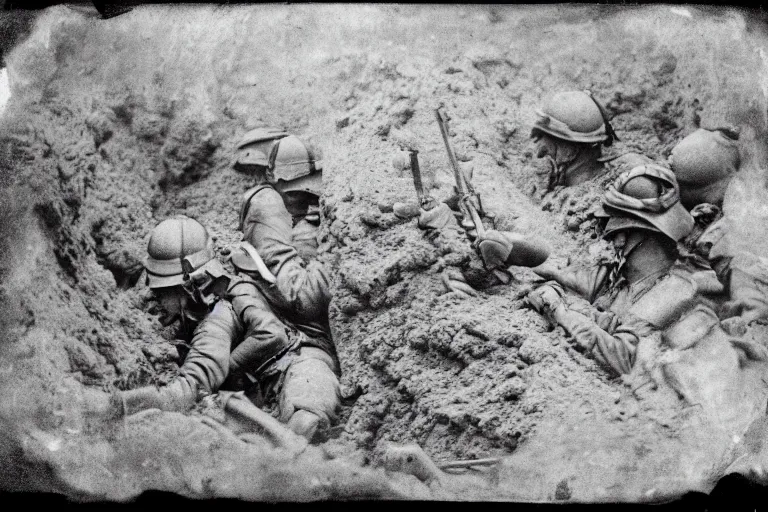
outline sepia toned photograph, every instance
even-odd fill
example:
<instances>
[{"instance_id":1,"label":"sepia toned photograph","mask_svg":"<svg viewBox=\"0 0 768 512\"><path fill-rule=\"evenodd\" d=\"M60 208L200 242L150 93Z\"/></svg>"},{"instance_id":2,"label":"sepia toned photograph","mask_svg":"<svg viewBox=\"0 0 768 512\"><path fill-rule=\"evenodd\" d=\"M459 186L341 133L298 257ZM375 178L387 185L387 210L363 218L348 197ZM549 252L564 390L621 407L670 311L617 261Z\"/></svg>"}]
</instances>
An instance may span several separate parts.
<instances>
[{"instance_id":1,"label":"sepia toned photograph","mask_svg":"<svg viewBox=\"0 0 768 512\"><path fill-rule=\"evenodd\" d=\"M6 0L0 15L0 490L11 496L50 496L71 503L148 504L154 497L251 502L502 502L536 504L707 504L730 481L741 494L764 492L768 477L768 17L762 9L693 5L530 4L522 5L155 3L52 2L34 8Z\"/></svg>"}]
</instances>

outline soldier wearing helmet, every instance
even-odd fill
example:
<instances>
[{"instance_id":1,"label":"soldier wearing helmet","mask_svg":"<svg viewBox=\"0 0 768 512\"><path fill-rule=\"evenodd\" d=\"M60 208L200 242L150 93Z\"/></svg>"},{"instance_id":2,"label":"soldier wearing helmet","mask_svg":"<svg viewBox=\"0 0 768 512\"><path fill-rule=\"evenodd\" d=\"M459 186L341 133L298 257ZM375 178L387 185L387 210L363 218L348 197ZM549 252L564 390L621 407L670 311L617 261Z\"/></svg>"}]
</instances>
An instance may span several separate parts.
<instances>
[{"instance_id":1,"label":"soldier wearing helmet","mask_svg":"<svg viewBox=\"0 0 768 512\"><path fill-rule=\"evenodd\" d=\"M619 374L629 373L634 363L636 347L639 339L656 329L664 329L696 299L696 284L684 275L671 272L677 256L676 242L690 233L694 221L680 203L677 183L671 171L655 165L644 165L622 174L604 195L604 211L609 217L604 236L612 242L615 253L614 260L593 270L572 272L558 269L546 264L534 269L536 273L557 283L544 285L529 294L529 301L537 310L547 315L551 321L564 327L582 348L592 353L596 359ZM593 312L590 308L568 307L561 286L575 292L598 309Z\"/></svg>"},{"instance_id":2,"label":"soldier wearing helmet","mask_svg":"<svg viewBox=\"0 0 768 512\"><path fill-rule=\"evenodd\" d=\"M300 343L302 334L284 325L273 313L253 282L228 276L216 256L212 241L206 229L194 219L181 216L162 221L153 230L149 238L145 263L148 286L161 311L161 322L168 326L178 319L181 323L180 336L190 346L178 375L170 384L161 388L147 387L117 393L125 415L149 408L184 411L205 395L215 394L228 378L230 383L241 382L246 374L256 374L266 362Z\"/></svg>"},{"instance_id":3,"label":"soldier wearing helmet","mask_svg":"<svg viewBox=\"0 0 768 512\"><path fill-rule=\"evenodd\" d=\"M722 318L740 317L746 323L768 317L768 262L746 250L737 248L729 234L732 230L728 219L722 216L721 210L727 187L740 166L740 157L738 147L739 129L734 127L722 127L712 130L700 128L684 138L672 149L669 162L680 184L681 201L697 220L697 229L686 241L688 262L703 275L714 272L722 285L727 302L721 306L720 314Z\"/></svg>"},{"instance_id":4,"label":"soldier wearing helmet","mask_svg":"<svg viewBox=\"0 0 768 512\"><path fill-rule=\"evenodd\" d=\"M530 133L535 145L534 154L539 158L545 158L551 165L546 192L542 198L542 209L559 214L562 224L570 231L582 233L585 238L593 238L600 225L594 214L599 210L604 190L618 175L640 165L654 163L648 158L635 152L608 156L603 156L603 147L610 147L618 139L609 121L605 110L589 91L569 91L557 93L549 98L537 112L537 118Z\"/></svg>"},{"instance_id":5,"label":"soldier wearing helmet","mask_svg":"<svg viewBox=\"0 0 768 512\"><path fill-rule=\"evenodd\" d=\"M553 166L549 185L550 189L556 186L574 186L585 182L604 172L604 166L600 159L602 155L602 146L611 146L614 140L618 140L603 108L588 91L569 91L558 93L548 99L540 109L536 111L537 117L531 132L536 148L536 157L541 158L548 158Z\"/></svg>"},{"instance_id":6,"label":"soldier wearing helmet","mask_svg":"<svg viewBox=\"0 0 768 512\"><path fill-rule=\"evenodd\" d=\"M533 271L556 282L542 286L528 295L531 305L571 334L580 347L592 353L595 359L619 374L629 374L634 365L637 346L640 339L658 331L665 332L668 345L676 346L682 341L675 337L685 331L673 326L693 311L709 311L707 318L715 315L700 296L697 283L685 269L676 265L677 243L690 233L695 222L680 202L679 187L671 170L655 165L643 165L621 174L604 195L604 214L609 217L603 236L612 242L615 253L614 260L593 270L572 272L560 270L546 264ZM562 287L568 288L587 300L595 309L567 302ZM752 344L739 340L740 348L746 347L746 357L762 358L768 355Z\"/></svg>"},{"instance_id":7,"label":"soldier wearing helmet","mask_svg":"<svg viewBox=\"0 0 768 512\"><path fill-rule=\"evenodd\" d=\"M237 170L254 176L263 174L268 182L274 184L276 190L280 193L293 220L292 242L302 258L307 259L314 257L318 246L317 234L320 221L319 206L319 199L322 189L322 161L318 159L318 155L296 136L270 129L257 129L248 132L238 146L238 155L233 167Z\"/></svg>"},{"instance_id":8,"label":"soldier wearing helmet","mask_svg":"<svg viewBox=\"0 0 768 512\"><path fill-rule=\"evenodd\" d=\"M259 377L269 397L275 396L279 400L280 416L297 432L310 437L319 429L335 421L340 402L338 375L340 370L330 330L328 308L331 299L325 269L315 258L319 221L319 198L321 190L321 167L312 151L296 136L285 136L271 146L267 167L254 174L255 186L244 194L240 210L240 226L244 241L256 251L250 251L244 246L232 253L231 260L237 271L253 277L273 309L283 322L306 334L301 343L271 363Z\"/></svg>"},{"instance_id":9,"label":"soldier wearing helmet","mask_svg":"<svg viewBox=\"0 0 768 512\"><path fill-rule=\"evenodd\" d=\"M678 181L681 192L681 203L689 210L699 204L706 203L722 206L727 186L740 165L740 157L737 142L739 136L737 130L729 127L723 127L711 131L701 128L681 140L672 150L668 161Z\"/></svg>"}]
</instances>

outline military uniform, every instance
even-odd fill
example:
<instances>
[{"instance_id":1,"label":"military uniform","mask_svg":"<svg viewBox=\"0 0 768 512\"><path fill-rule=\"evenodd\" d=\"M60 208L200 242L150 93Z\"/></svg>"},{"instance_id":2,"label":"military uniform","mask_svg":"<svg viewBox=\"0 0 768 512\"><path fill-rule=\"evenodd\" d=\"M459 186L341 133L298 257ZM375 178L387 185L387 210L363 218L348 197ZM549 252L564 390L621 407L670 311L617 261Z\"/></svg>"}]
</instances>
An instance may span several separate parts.
<instances>
[{"instance_id":1,"label":"military uniform","mask_svg":"<svg viewBox=\"0 0 768 512\"><path fill-rule=\"evenodd\" d=\"M563 290L557 285L548 285L545 289L533 291L532 304L549 291L558 295L559 299L549 301L541 306L545 313L563 327L600 362L620 374L629 373L634 365L637 346L641 338L667 328L698 301L698 287L686 272L673 266L660 267L631 283L624 277L620 260L590 270L559 273L556 279L559 284L573 290L588 302L565 304ZM604 214L609 215L605 237L629 230L658 233L675 242L685 237L693 228L693 220L679 202L679 194L674 176L668 169L650 164L639 166L620 175L604 194Z\"/></svg>"},{"instance_id":2,"label":"military uniform","mask_svg":"<svg viewBox=\"0 0 768 512\"><path fill-rule=\"evenodd\" d=\"M671 325L671 320L689 310L698 300L697 286L689 273L679 267L652 274L632 284L621 278L616 282L609 285L610 266L601 266L593 270L577 272L568 275L568 288L580 294L586 301L568 299L568 313L561 323L580 345L588 348L596 360L620 374L629 373L634 365L636 349L640 339ZM670 309L659 316L656 309L648 309L653 304L664 304ZM562 289L558 287L559 295L564 296Z\"/></svg>"},{"instance_id":3,"label":"military uniform","mask_svg":"<svg viewBox=\"0 0 768 512\"><path fill-rule=\"evenodd\" d=\"M756 320L768 318L768 259L754 254L744 249L738 248L732 243L728 218L724 217L709 226L697 240L697 245L700 253L705 255L723 286L729 300L723 304L720 317L742 316L746 323Z\"/></svg>"},{"instance_id":4,"label":"military uniform","mask_svg":"<svg viewBox=\"0 0 768 512\"><path fill-rule=\"evenodd\" d=\"M188 352L179 370L179 374L169 385L159 389L148 387L121 393L126 414L151 407L169 410L183 410L190 407L203 396L217 392L227 378L231 382L241 382L245 374L258 372L272 360L300 343L301 333L288 327L277 318L254 282L246 278L231 278L225 274L213 251L212 241L204 227L192 218L180 217L163 221L154 229L148 245L148 256L145 261L149 286L162 301L163 296L180 298L184 305L179 311L187 330L192 332Z\"/></svg>"},{"instance_id":5,"label":"military uniform","mask_svg":"<svg viewBox=\"0 0 768 512\"><path fill-rule=\"evenodd\" d=\"M234 264L255 277L256 282L272 308L283 321L305 335L295 348L273 363L260 378L270 394L277 394L280 405L280 418L285 421L294 410L303 409L316 414L326 425L335 421L340 401L338 375L340 371L331 334L328 311L331 298L328 279L322 264L315 260L307 261L301 258L293 244L294 233L291 216L278 192L270 185L260 185L248 191L243 198L240 216L243 239L255 248L275 280L274 285L258 277L254 270L233 257Z\"/></svg>"},{"instance_id":6,"label":"military uniform","mask_svg":"<svg viewBox=\"0 0 768 512\"><path fill-rule=\"evenodd\" d=\"M286 326L273 314L269 305L252 282L239 278L231 286L225 298L218 300L210 311L194 330L189 350L179 370L179 375L167 387L176 390L172 402L182 408L189 407L205 395L216 393L229 376L231 382L239 381L236 376L256 372L265 362L288 350L299 342L299 334ZM174 405L160 408L178 409Z\"/></svg>"},{"instance_id":7,"label":"military uniform","mask_svg":"<svg viewBox=\"0 0 768 512\"><path fill-rule=\"evenodd\" d=\"M768 318L768 260L736 247L729 235L731 231L727 217L723 217L720 211L728 185L741 164L737 143L739 137L738 128L726 127L713 130L699 129L687 136L673 148L670 158L670 164L680 184L681 202L694 213L704 218L697 230L688 238L685 249L686 261L690 267L700 271L698 275L715 274L722 285L719 302L723 302L721 310L721 317L742 316L747 323L762 318Z\"/></svg>"}]
</instances>

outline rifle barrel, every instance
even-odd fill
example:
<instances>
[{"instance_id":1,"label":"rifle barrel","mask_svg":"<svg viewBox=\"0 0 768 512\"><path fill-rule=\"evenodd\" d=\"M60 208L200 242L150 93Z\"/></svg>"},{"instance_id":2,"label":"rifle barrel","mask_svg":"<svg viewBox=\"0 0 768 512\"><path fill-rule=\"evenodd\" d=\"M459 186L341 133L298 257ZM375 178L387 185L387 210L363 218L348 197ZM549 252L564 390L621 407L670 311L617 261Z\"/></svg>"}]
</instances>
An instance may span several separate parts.
<instances>
[{"instance_id":1,"label":"rifle barrel","mask_svg":"<svg viewBox=\"0 0 768 512\"><path fill-rule=\"evenodd\" d=\"M447 122L439 108L435 110L441 133L455 177L459 193L463 196L468 193L467 185L465 181L464 176L461 172L457 161L448 137L448 133Z\"/></svg>"}]
</instances>

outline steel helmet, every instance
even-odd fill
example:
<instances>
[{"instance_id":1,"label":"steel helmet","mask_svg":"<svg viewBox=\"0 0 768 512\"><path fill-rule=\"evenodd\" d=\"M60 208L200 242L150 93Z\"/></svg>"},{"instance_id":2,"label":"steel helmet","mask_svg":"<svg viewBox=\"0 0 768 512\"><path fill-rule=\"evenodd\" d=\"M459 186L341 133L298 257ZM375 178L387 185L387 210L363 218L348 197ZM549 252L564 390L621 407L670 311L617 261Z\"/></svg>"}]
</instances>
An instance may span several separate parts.
<instances>
[{"instance_id":1,"label":"steel helmet","mask_svg":"<svg viewBox=\"0 0 768 512\"><path fill-rule=\"evenodd\" d=\"M536 136L538 132L543 132L557 138L573 142L584 143L601 143L607 146L611 145L614 139L618 140L608 120L606 112L589 91L568 91L558 93L547 100L541 109L535 110L538 117L532 129L531 137Z\"/></svg>"},{"instance_id":2,"label":"steel helmet","mask_svg":"<svg viewBox=\"0 0 768 512\"><path fill-rule=\"evenodd\" d=\"M317 161L312 151L296 136L290 135L277 141L272 148L269 158L277 188L282 192L303 191L312 193L320 196L322 181L321 171L322 165L321 161Z\"/></svg>"},{"instance_id":3,"label":"steel helmet","mask_svg":"<svg viewBox=\"0 0 768 512\"><path fill-rule=\"evenodd\" d=\"M261 127L249 131L245 134L238 144L236 148L241 149L248 147L252 147L261 151L266 154L269 154L270 149L275 140L288 136L286 131L270 127Z\"/></svg>"},{"instance_id":4,"label":"steel helmet","mask_svg":"<svg viewBox=\"0 0 768 512\"><path fill-rule=\"evenodd\" d=\"M679 241L693 231L694 219L682 205L679 199L679 188L672 170L653 164L645 164L634 168L620 175L613 184L608 187L604 197L604 214L610 217L603 236L606 237L621 229L637 228L660 232L675 241Z\"/></svg>"},{"instance_id":5,"label":"steel helmet","mask_svg":"<svg viewBox=\"0 0 768 512\"><path fill-rule=\"evenodd\" d=\"M740 163L739 151L737 146L738 132L734 130L722 129L711 131L704 129L698 129L679 142L672 150L669 162L674 171L680 187L681 201L686 208L690 209L701 203L722 204L726 188L732 175L738 170Z\"/></svg>"},{"instance_id":6,"label":"steel helmet","mask_svg":"<svg viewBox=\"0 0 768 512\"><path fill-rule=\"evenodd\" d=\"M261 166L265 168L269 166L267 155L258 149L252 148L247 148L239 150L235 163L233 167L237 170L241 170L246 168L246 166Z\"/></svg>"},{"instance_id":7,"label":"steel helmet","mask_svg":"<svg viewBox=\"0 0 768 512\"><path fill-rule=\"evenodd\" d=\"M288 136L288 133L280 129L268 127L260 127L247 132L236 146L237 154L236 160L233 166L236 170L242 170L244 165L253 165L268 166L268 156L276 140Z\"/></svg>"},{"instance_id":8,"label":"steel helmet","mask_svg":"<svg viewBox=\"0 0 768 512\"><path fill-rule=\"evenodd\" d=\"M160 222L151 232L147 247L147 256L143 262L147 272L149 287L153 289L169 287L183 284L185 280L185 265L187 272L195 271L203 268L215 276L221 275L223 269L216 258L212 240L204 226L194 219L184 216L178 216Z\"/></svg>"}]
</instances>

